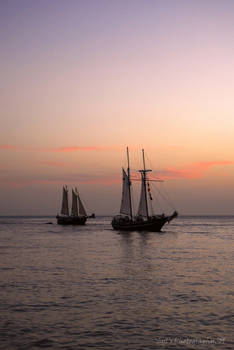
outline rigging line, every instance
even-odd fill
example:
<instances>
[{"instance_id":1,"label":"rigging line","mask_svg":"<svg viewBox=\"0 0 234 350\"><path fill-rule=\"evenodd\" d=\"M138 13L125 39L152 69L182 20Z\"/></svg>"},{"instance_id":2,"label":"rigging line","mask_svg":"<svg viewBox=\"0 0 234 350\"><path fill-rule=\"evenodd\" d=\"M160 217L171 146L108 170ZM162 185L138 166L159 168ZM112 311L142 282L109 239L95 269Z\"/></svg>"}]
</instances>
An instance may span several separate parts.
<instances>
[{"instance_id":1,"label":"rigging line","mask_svg":"<svg viewBox=\"0 0 234 350\"><path fill-rule=\"evenodd\" d=\"M160 178L160 175L158 175L159 171L157 170L153 170L156 168L153 165L152 161L150 161L152 160L148 158L147 154L145 154L146 159L147 161L147 165L149 162L149 168L152 169L152 177L154 178L148 180L152 182L154 181L155 182L164 182L164 180Z\"/></svg>"},{"instance_id":2,"label":"rigging line","mask_svg":"<svg viewBox=\"0 0 234 350\"><path fill-rule=\"evenodd\" d=\"M169 201L163 194L159 187L155 184L152 184L155 186L151 186L154 197L159 205L159 206L163 211L168 212L169 209L173 208L175 211L175 209L171 203ZM158 199L160 198L161 200ZM156 193L158 194L155 194Z\"/></svg>"},{"instance_id":3,"label":"rigging line","mask_svg":"<svg viewBox=\"0 0 234 350\"><path fill-rule=\"evenodd\" d=\"M163 208L158 198L158 195L157 195L159 192L157 187L153 187L153 188L151 187L153 194L153 199L156 203L156 207L161 211L163 211Z\"/></svg>"},{"instance_id":4,"label":"rigging line","mask_svg":"<svg viewBox=\"0 0 234 350\"><path fill-rule=\"evenodd\" d=\"M160 189L158 189L159 193L160 194L163 199L164 197L165 202L166 200L170 206L175 210L175 208L172 202L170 201L169 196L167 197L164 195ZM164 190L166 193L165 189L164 187Z\"/></svg>"},{"instance_id":5,"label":"rigging line","mask_svg":"<svg viewBox=\"0 0 234 350\"><path fill-rule=\"evenodd\" d=\"M152 169L152 175L156 176L157 179L160 180L159 176L157 175L157 171L153 169L155 169L155 168L151 160L151 159L148 158L147 154L145 154L145 157L147 161L147 164L149 164L149 167L148 168Z\"/></svg>"},{"instance_id":6,"label":"rigging line","mask_svg":"<svg viewBox=\"0 0 234 350\"><path fill-rule=\"evenodd\" d=\"M167 197L168 202L170 203L173 209L175 209L175 207L171 200L169 195L164 185L164 190Z\"/></svg>"},{"instance_id":7,"label":"rigging line","mask_svg":"<svg viewBox=\"0 0 234 350\"><path fill-rule=\"evenodd\" d=\"M143 169L142 162L142 153L137 152L137 154L135 151L134 156L135 163L136 168L132 169L136 172L135 173L139 175L139 170L142 170ZM144 150L144 147L141 147L141 150ZM141 177L139 177L140 182L141 181ZM144 153L145 155L145 152Z\"/></svg>"},{"instance_id":8,"label":"rigging line","mask_svg":"<svg viewBox=\"0 0 234 350\"><path fill-rule=\"evenodd\" d=\"M175 210L176 210L174 205L171 200L167 191L166 190L165 185L163 189L165 193L165 195L163 195L163 194L158 187L157 190L163 199L168 202L169 205ZM147 162L151 163L150 164L151 167L152 165L152 164L150 160L150 158L149 160L146 154ZM162 186L164 182L163 180L161 181L158 181L161 185ZM152 182L150 183L153 185L155 185ZM157 174L156 176L158 177ZM160 178L158 179L160 180ZM157 182L156 180L155 182Z\"/></svg>"},{"instance_id":9,"label":"rigging line","mask_svg":"<svg viewBox=\"0 0 234 350\"><path fill-rule=\"evenodd\" d=\"M154 169L152 162L148 157L146 153L145 152L145 157L147 161L147 165L148 163L150 165L150 169Z\"/></svg>"},{"instance_id":10,"label":"rigging line","mask_svg":"<svg viewBox=\"0 0 234 350\"><path fill-rule=\"evenodd\" d=\"M169 203L173 208L174 206L172 202L169 197L167 192L165 186L164 187L161 183L161 187L160 185L158 189L160 195L161 195L163 199Z\"/></svg>"}]
</instances>

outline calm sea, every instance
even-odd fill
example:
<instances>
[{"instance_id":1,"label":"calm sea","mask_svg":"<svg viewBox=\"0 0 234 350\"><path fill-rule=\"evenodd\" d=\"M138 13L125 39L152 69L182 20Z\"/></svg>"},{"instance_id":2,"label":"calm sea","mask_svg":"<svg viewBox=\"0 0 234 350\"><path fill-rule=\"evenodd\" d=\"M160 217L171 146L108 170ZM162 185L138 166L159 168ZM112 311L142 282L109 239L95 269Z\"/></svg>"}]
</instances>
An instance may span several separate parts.
<instances>
[{"instance_id":1,"label":"calm sea","mask_svg":"<svg viewBox=\"0 0 234 350\"><path fill-rule=\"evenodd\" d=\"M84 227L63 227L56 224L55 217L0 217L0 349L37 349L41 348L62 349L138 350L163 349L234 349L234 287L233 259L234 217L181 217L165 226L162 233L122 233L112 230L109 217L101 217L90 219Z\"/></svg>"}]
</instances>

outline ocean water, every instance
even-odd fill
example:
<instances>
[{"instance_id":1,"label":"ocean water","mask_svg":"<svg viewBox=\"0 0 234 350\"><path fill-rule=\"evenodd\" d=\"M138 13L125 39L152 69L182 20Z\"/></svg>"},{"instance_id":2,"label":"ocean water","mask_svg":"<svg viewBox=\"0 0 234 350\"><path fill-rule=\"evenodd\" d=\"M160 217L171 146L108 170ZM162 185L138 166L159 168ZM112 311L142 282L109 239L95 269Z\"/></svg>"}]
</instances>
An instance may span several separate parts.
<instances>
[{"instance_id":1,"label":"ocean water","mask_svg":"<svg viewBox=\"0 0 234 350\"><path fill-rule=\"evenodd\" d=\"M99 217L89 220L85 226L75 227L58 226L53 217L0 217L0 349L7 349L101 349L132 350L169 349L234 349L234 292L233 255L234 217L180 217L164 227L162 233L122 233L112 230L109 217Z\"/></svg>"}]
</instances>

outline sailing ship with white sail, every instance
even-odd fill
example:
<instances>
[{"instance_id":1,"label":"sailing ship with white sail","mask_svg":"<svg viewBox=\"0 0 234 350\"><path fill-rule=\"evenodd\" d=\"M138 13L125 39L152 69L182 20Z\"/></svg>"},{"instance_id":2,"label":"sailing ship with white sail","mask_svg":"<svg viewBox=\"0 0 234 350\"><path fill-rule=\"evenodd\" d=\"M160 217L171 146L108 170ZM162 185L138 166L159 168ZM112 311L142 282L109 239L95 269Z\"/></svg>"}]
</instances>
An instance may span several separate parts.
<instances>
[{"instance_id":1,"label":"sailing ship with white sail","mask_svg":"<svg viewBox=\"0 0 234 350\"><path fill-rule=\"evenodd\" d=\"M88 217L86 211L78 193L77 188L73 189L72 190L72 197L71 216L69 213L68 194L68 190L67 186L63 186L63 192L62 201L61 212L60 214L56 216L57 220L57 223L63 225L84 225Z\"/></svg>"},{"instance_id":2,"label":"sailing ship with white sail","mask_svg":"<svg viewBox=\"0 0 234 350\"><path fill-rule=\"evenodd\" d=\"M143 169L139 170L141 178L141 190L139 204L137 213L134 217L133 212L132 204L131 187L131 182L129 160L129 153L127 147L127 158L128 164L127 173L123 168L122 171L123 175L122 192L122 197L120 211L120 215L116 215L111 222L113 229L119 230L132 231L148 231L159 232L164 225L164 224L168 223L173 219L177 217L178 215L177 211L175 211L170 215L166 215L163 213L156 215L149 213L149 202L153 199L151 194L150 187L150 180L147 175L152 169L146 169L145 164L144 150L142 150L143 162Z\"/></svg>"}]
</instances>

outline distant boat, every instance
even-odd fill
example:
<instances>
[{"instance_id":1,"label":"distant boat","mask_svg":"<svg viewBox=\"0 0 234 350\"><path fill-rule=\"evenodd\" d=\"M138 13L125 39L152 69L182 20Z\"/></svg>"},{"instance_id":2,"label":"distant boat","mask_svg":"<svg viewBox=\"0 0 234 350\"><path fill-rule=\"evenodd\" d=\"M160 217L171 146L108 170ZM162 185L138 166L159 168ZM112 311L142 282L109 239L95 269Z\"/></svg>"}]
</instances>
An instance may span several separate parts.
<instances>
[{"instance_id":1,"label":"distant boat","mask_svg":"<svg viewBox=\"0 0 234 350\"><path fill-rule=\"evenodd\" d=\"M69 214L68 195L68 190L67 186L63 186L63 190L62 203L61 212L60 214L56 216L57 220L57 224L64 225L84 225L88 217L85 209L78 192L76 188L72 190L72 200L71 215Z\"/></svg>"},{"instance_id":2,"label":"distant boat","mask_svg":"<svg viewBox=\"0 0 234 350\"><path fill-rule=\"evenodd\" d=\"M111 222L113 229L117 230L130 231L148 231L159 232L164 225L172 220L178 216L177 210L168 216L163 213L158 215L151 214L150 216L148 202L153 199L150 190L150 186L149 182L152 181L147 177L147 173L152 170L145 168L145 163L144 150L142 150L143 162L143 169L139 170L141 177L141 191L138 210L137 215L133 216L132 202L131 191L131 182L130 173L129 156L128 147L127 150L127 157L128 165L127 172L122 168L123 175L122 194L121 206L120 211L120 215L116 215Z\"/></svg>"}]
</instances>

